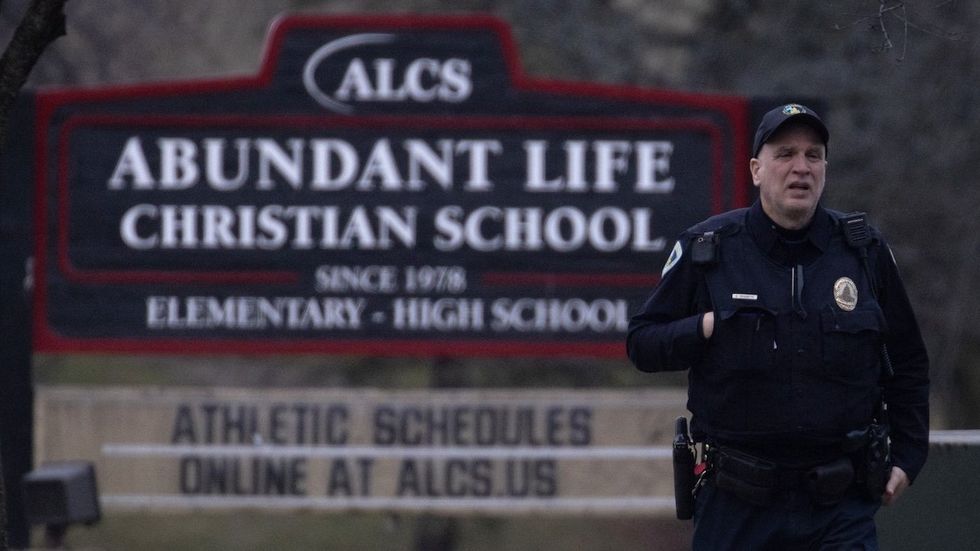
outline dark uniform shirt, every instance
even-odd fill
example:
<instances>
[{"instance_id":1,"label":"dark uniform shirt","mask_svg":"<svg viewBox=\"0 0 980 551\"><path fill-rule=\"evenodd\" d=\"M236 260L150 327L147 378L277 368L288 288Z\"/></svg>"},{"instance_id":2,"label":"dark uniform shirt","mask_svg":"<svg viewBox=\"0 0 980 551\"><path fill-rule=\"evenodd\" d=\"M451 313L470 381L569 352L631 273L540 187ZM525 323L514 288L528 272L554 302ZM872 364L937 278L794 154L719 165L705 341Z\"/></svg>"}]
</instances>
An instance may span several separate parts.
<instances>
[{"instance_id":1,"label":"dark uniform shirt","mask_svg":"<svg viewBox=\"0 0 980 551\"><path fill-rule=\"evenodd\" d=\"M682 234L654 292L630 322L626 346L631 360L641 371L689 370L689 409L693 412L692 428L697 435L787 464L800 465L840 457L845 433L869 424L879 397L880 373L878 360L881 341L886 344L895 374L883 383L891 425L893 462L914 479L924 464L928 446L928 358L911 306L887 244L875 230L868 252L873 281L866 275L857 250L846 245L835 214L819 206L809 227L794 231L782 229L769 219L759 204L713 217ZM710 230L721 236L718 258L714 265L694 265L691 244ZM710 340L702 335L701 318L708 311L715 312L715 329Z\"/></svg>"}]
</instances>

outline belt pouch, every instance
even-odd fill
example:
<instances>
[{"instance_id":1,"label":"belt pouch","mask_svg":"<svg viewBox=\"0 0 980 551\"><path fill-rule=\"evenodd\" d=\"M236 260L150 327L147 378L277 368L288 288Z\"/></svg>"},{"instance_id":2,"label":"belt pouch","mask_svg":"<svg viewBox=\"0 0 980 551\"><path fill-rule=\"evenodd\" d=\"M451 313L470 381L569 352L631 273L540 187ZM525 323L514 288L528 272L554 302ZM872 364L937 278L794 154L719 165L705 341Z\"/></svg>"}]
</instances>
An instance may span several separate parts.
<instances>
[{"instance_id":1,"label":"belt pouch","mask_svg":"<svg viewBox=\"0 0 980 551\"><path fill-rule=\"evenodd\" d=\"M777 469L775 464L752 456L726 449L720 450L716 458L716 468L715 483L718 488L728 491L745 501L760 506L767 506L771 504L775 496L777 488Z\"/></svg>"},{"instance_id":2,"label":"belt pouch","mask_svg":"<svg viewBox=\"0 0 980 551\"><path fill-rule=\"evenodd\" d=\"M833 462L817 466L809 470L806 474L806 486L814 504L821 506L828 506L835 505L842 500L854 482L855 472L852 461L847 456Z\"/></svg>"}]
</instances>

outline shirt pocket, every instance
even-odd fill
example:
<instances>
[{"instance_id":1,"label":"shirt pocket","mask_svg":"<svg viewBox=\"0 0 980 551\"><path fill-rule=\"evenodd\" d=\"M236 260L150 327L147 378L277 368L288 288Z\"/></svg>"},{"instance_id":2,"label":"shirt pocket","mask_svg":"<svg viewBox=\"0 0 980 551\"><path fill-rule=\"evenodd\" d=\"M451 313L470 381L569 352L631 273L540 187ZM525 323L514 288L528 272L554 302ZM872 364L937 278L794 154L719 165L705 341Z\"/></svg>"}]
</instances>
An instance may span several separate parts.
<instances>
[{"instance_id":1,"label":"shirt pocket","mask_svg":"<svg viewBox=\"0 0 980 551\"><path fill-rule=\"evenodd\" d=\"M763 307L740 307L733 310L717 312L715 331L712 337L713 358L716 365L742 377L765 373L772 369L775 344L775 315Z\"/></svg>"},{"instance_id":2,"label":"shirt pocket","mask_svg":"<svg viewBox=\"0 0 980 551\"><path fill-rule=\"evenodd\" d=\"M848 312L833 310L821 312L822 344L822 357L825 371L830 379L841 383L862 385L877 381L879 356L881 337L885 326L882 312L878 306L861 308Z\"/></svg>"}]
</instances>

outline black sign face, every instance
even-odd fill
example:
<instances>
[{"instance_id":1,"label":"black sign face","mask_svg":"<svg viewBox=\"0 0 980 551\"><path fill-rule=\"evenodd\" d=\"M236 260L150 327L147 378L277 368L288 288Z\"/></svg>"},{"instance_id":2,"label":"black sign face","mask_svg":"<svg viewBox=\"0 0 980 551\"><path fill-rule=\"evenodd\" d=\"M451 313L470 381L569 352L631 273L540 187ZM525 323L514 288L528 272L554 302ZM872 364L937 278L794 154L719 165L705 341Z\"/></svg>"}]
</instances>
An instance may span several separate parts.
<instances>
[{"instance_id":1,"label":"black sign face","mask_svg":"<svg viewBox=\"0 0 980 551\"><path fill-rule=\"evenodd\" d=\"M695 221L747 201L747 103L746 99L531 80L520 71L507 27L491 18L295 18L281 19L274 28L260 75L250 79L46 93L38 95L38 221L36 343L38 350L93 351L337 353L392 355L622 355L627 319L653 287L676 235Z\"/></svg>"}]
</instances>

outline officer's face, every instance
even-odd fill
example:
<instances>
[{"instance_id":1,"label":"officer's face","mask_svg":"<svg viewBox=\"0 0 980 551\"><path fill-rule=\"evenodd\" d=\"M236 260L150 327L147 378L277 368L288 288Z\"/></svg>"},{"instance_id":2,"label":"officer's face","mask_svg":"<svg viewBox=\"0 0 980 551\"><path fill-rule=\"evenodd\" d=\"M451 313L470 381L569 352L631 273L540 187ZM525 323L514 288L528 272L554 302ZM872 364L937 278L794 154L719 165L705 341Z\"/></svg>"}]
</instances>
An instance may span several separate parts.
<instances>
[{"instance_id":1,"label":"officer's face","mask_svg":"<svg viewBox=\"0 0 980 551\"><path fill-rule=\"evenodd\" d=\"M788 229L795 229L805 226L811 219L824 188L826 169L826 149L818 133L807 124L800 123L788 125L772 136L762 147L757 158L751 159L750 166L754 183L760 190L760 199L764 210L774 222Z\"/></svg>"}]
</instances>

